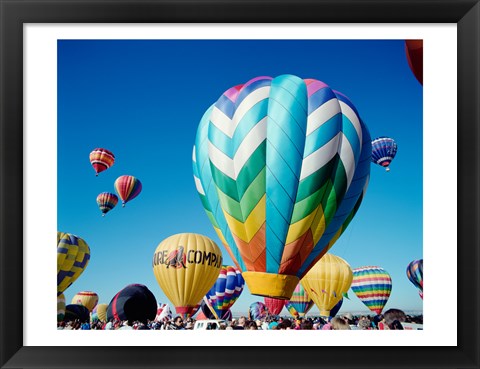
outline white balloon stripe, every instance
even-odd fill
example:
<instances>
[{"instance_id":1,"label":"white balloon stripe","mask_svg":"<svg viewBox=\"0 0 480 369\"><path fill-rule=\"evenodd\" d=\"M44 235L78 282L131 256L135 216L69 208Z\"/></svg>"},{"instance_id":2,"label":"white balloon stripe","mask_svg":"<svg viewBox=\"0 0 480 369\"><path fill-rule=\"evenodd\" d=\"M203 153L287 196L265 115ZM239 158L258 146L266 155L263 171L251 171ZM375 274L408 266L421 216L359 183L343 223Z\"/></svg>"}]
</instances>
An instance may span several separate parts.
<instances>
[{"instance_id":1,"label":"white balloon stripe","mask_svg":"<svg viewBox=\"0 0 480 369\"><path fill-rule=\"evenodd\" d=\"M311 154L305 158L304 158L300 176L300 180L304 179L317 171L331 160L337 154L339 142L341 134L339 133L327 143Z\"/></svg>"},{"instance_id":2,"label":"white balloon stripe","mask_svg":"<svg viewBox=\"0 0 480 369\"><path fill-rule=\"evenodd\" d=\"M308 118L306 135L309 135L333 117L341 112L341 109L337 99L333 98L318 107L315 111L310 114Z\"/></svg>"}]
</instances>

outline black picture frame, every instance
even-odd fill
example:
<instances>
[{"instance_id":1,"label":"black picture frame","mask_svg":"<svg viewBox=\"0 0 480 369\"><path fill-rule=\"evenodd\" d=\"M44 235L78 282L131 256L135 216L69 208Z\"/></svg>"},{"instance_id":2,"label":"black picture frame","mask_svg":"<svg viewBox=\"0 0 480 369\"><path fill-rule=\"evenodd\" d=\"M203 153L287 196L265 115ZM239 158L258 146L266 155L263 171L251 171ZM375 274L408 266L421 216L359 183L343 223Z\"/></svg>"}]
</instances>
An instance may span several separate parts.
<instances>
[{"instance_id":1,"label":"black picture frame","mask_svg":"<svg viewBox=\"0 0 480 369\"><path fill-rule=\"evenodd\" d=\"M0 151L0 276L1 280L0 317L0 364L3 368L273 368L479 368L479 226L479 132L480 6L478 0L385 0L381 1L361 0L273 1L179 0L74 1L62 0L0 0L1 28ZM458 256L458 345L454 347L269 347L39 347L23 346L23 205L23 24L28 23L165 23L456 23L458 34L458 196ZM450 316L434 324L448 324ZM439 129L448 126L449 122L439 122ZM446 194L442 201L449 201Z\"/></svg>"}]
</instances>

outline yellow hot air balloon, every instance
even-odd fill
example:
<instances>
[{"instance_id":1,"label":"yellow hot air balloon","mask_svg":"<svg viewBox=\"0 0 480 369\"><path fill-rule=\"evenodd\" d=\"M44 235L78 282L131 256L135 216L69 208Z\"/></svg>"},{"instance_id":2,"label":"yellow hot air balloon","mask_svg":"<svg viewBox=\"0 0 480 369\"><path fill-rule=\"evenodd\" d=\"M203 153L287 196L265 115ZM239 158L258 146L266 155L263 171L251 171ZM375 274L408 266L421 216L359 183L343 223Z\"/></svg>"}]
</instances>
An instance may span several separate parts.
<instances>
[{"instance_id":1,"label":"yellow hot air balloon","mask_svg":"<svg viewBox=\"0 0 480 369\"><path fill-rule=\"evenodd\" d=\"M327 253L314 265L301 281L302 285L319 309L322 316L328 317L332 308L342 299L343 293L347 292L352 284L353 274L351 267L345 260L340 257Z\"/></svg>"},{"instance_id":2,"label":"yellow hot air balloon","mask_svg":"<svg viewBox=\"0 0 480 369\"><path fill-rule=\"evenodd\" d=\"M90 258L90 249L87 243L82 239L72 234L67 233L57 232L57 296L64 292L72 283L76 281L83 272L87 266Z\"/></svg>"},{"instance_id":3,"label":"yellow hot air balloon","mask_svg":"<svg viewBox=\"0 0 480 369\"><path fill-rule=\"evenodd\" d=\"M99 304L92 310L91 319L93 321L98 320L102 322L106 322L107 320L107 312L108 304L102 303L104 304Z\"/></svg>"},{"instance_id":4,"label":"yellow hot air balloon","mask_svg":"<svg viewBox=\"0 0 480 369\"><path fill-rule=\"evenodd\" d=\"M91 313L93 309L94 309L98 302L99 297L98 297L97 293L90 291L81 291L83 292L78 292L72 299L71 304L79 304L85 306Z\"/></svg>"},{"instance_id":5,"label":"yellow hot air balloon","mask_svg":"<svg viewBox=\"0 0 480 369\"><path fill-rule=\"evenodd\" d=\"M202 235L190 233L184 233L171 236L161 242L158 246L153 256L153 271L159 285L165 294L174 305L177 313L187 317L191 316L198 303L211 288L217 280L222 264L222 254L218 246L209 238Z\"/></svg>"}]
</instances>

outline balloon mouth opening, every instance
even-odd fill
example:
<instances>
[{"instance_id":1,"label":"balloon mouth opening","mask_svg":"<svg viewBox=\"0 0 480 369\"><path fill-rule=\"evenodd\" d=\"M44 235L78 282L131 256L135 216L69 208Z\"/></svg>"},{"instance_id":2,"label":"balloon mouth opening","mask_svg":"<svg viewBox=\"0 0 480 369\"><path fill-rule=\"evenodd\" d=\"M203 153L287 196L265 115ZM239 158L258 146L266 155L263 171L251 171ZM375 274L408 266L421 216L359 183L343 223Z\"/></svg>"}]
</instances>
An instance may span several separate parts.
<instances>
[{"instance_id":1,"label":"balloon mouth opening","mask_svg":"<svg viewBox=\"0 0 480 369\"><path fill-rule=\"evenodd\" d=\"M187 318L192 316L193 315L192 313L195 308L195 307L188 306L184 306L182 307L175 307L176 311L176 313L183 316L183 318Z\"/></svg>"},{"instance_id":2,"label":"balloon mouth opening","mask_svg":"<svg viewBox=\"0 0 480 369\"><path fill-rule=\"evenodd\" d=\"M289 300L299 282L299 278L292 275L278 274L259 272L247 272L242 273L243 278L247 284L251 294L261 296L285 300Z\"/></svg>"}]
</instances>

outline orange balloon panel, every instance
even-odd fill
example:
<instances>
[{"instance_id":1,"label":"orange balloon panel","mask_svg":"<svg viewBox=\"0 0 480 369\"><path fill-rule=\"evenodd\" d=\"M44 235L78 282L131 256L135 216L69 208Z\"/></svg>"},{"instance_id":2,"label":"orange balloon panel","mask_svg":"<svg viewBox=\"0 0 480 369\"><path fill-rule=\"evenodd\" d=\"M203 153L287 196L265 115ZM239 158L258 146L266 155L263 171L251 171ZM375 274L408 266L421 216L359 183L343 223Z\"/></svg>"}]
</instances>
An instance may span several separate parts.
<instances>
[{"instance_id":1,"label":"orange balloon panel","mask_svg":"<svg viewBox=\"0 0 480 369\"><path fill-rule=\"evenodd\" d=\"M192 315L195 307L216 282L222 263L222 254L218 246L210 238L197 234L187 233L170 236L159 244L153 256L153 272L160 287L176 308L177 313L186 317Z\"/></svg>"},{"instance_id":2,"label":"orange balloon panel","mask_svg":"<svg viewBox=\"0 0 480 369\"><path fill-rule=\"evenodd\" d=\"M321 258L305 276L300 282L320 310L320 315L328 317L331 309L342 299L343 293L347 292L351 285L353 277L353 273L349 264L343 259L337 256L327 253Z\"/></svg>"}]
</instances>

